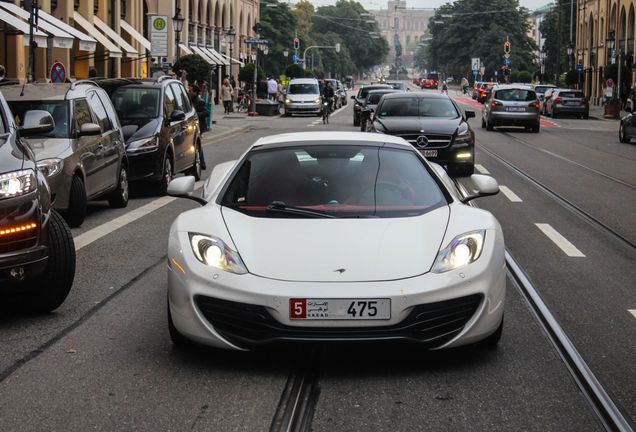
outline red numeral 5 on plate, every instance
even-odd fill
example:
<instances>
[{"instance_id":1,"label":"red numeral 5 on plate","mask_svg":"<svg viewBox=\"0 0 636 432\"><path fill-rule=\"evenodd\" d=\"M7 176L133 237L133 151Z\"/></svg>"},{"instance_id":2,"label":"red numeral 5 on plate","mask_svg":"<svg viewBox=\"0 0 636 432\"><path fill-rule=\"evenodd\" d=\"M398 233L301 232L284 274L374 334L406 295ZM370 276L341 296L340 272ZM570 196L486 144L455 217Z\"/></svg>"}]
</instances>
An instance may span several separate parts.
<instances>
[{"instance_id":1,"label":"red numeral 5 on plate","mask_svg":"<svg viewBox=\"0 0 636 432\"><path fill-rule=\"evenodd\" d=\"M290 319L306 319L306 299L290 299Z\"/></svg>"}]
</instances>

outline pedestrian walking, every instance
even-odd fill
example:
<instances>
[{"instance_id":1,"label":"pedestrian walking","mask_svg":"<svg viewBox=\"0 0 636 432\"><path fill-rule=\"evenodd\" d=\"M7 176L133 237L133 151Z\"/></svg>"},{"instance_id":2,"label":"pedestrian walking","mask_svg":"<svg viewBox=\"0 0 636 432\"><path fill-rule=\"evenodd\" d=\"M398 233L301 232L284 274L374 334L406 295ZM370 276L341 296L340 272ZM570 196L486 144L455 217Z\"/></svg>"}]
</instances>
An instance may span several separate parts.
<instances>
[{"instance_id":1,"label":"pedestrian walking","mask_svg":"<svg viewBox=\"0 0 636 432\"><path fill-rule=\"evenodd\" d=\"M221 92L221 98L223 102L224 108L224 113L229 114L232 107L233 89L230 83L228 78L225 78L222 85Z\"/></svg>"},{"instance_id":2,"label":"pedestrian walking","mask_svg":"<svg viewBox=\"0 0 636 432\"><path fill-rule=\"evenodd\" d=\"M201 91L200 87L196 85L189 86L189 95L191 103L195 110L197 114L199 120L199 124L200 130L202 135L209 130L208 125L208 117L211 115L204 100L200 96ZM200 157L201 168L205 171L206 167L203 151L199 151Z\"/></svg>"},{"instance_id":3,"label":"pedestrian walking","mask_svg":"<svg viewBox=\"0 0 636 432\"><path fill-rule=\"evenodd\" d=\"M277 111L280 112L281 106L283 105L284 101L284 90L281 82L279 78L277 81L277 97L278 107Z\"/></svg>"},{"instance_id":4,"label":"pedestrian walking","mask_svg":"<svg viewBox=\"0 0 636 432\"><path fill-rule=\"evenodd\" d=\"M267 81L268 95L269 100L276 101L278 92L278 84L274 78L270 76Z\"/></svg>"}]
</instances>

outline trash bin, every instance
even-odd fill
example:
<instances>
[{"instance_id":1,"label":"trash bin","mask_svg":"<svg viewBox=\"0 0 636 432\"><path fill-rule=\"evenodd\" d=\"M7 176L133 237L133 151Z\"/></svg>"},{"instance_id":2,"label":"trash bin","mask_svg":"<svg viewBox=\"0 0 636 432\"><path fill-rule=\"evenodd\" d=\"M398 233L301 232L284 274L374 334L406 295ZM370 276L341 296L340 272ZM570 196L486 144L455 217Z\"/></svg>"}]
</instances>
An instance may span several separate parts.
<instances>
[{"instance_id":1,"label":"trash bin","mask_svg":"<svg viewBox=\"0 0 636 432\"><path fill-rule=\"evenodd\" d=\"M255 109L258 114L264 116L274 116L280 114L279 109L279 103L274 101L268 100L257 100L255 104Z\"/></svg>"}]
</instances>

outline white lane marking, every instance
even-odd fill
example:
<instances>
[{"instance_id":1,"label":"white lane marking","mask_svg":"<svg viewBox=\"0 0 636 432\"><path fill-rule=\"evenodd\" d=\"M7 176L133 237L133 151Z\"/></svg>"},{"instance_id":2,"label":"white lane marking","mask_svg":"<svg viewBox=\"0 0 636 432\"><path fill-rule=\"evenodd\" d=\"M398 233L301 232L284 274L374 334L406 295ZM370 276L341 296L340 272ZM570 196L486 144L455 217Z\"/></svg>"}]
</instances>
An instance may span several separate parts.
<instances>
[{"instance_id":1,"label":"white lane marking","mask_svg":"<svg viewBox=\"0 0 636 432\"><path fill-rule=\"evenodd\" d=\"M504 185L500 185L499 188L502 193L512 202L523 202L523 200L511 190L511 189Z\"/></svg>"},{"instance_id":2,"label":"white lane marking","mask_svg":"<svg viewBox=\"0 0 636 432\"><path fill-rule=\"evenodd\" d=\"M485 167L480 164L474 164L475 168L481 173L484 174L489 175L490 173Z\"/></svg>"},{"instance_id":3,"label":"white lane marking","mask_svg":"<svg viewBox=\"0 0 636 432\"><path fill-rule=\"evenodd\" d=\"M105 223L74 237L75 249L77 251L116 230L123 227L168 204L178 199L174 197L166 196L152 201L117 218ZM195 190L203 186L204 181L195 182Z\"/></svg>"},{"instance_id":4,"label":"white lane marking","mask_svg":"<svg viewBox=\"0 0 636 432\"><path fill-rule=\"evenodd\" d=\"M636 319L636 309L628 309L629 314L630 312Z\"/></svg>"},{"instance_id":5,"label":"white lane marking","mask_svg":"<svg viewBox=\"0 0 636 432\"><path fill-rule=\"evenodd\" d=\"M585 255L578 249L568 240L564 237L549 224L541 223L535 223L536 226L551 240L567 255L570 257L585 257Z\"/></svg>"}]
</instances>

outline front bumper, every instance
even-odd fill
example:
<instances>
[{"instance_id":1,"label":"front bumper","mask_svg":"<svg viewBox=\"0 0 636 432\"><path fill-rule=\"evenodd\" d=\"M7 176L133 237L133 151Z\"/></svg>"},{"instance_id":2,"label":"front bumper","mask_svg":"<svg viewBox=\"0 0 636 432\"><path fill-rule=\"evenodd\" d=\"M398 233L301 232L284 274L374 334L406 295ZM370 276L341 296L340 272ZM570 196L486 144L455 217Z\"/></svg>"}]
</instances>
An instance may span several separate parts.
<instances>
[{"instance_id":1,"label":"front bumper","mask_svg":"<svg viewBox=\"0 0 636 432\"><path fill-rule=\"evenodd\" d=\"M129 181L148 180L157 180L162 177L163 169L163 153L158 148L157 150L143 153L127 152L129 176Z\"/></svg>"},{"instance_id":2,"label":"front bumper","mask_svg":"<svg viewBox=\"0 0 636 432\"><path fill-rule=\"evenodd\" d=\"M401 280L374 282L326 283L282 281L259 277L251 274L237 275L204 266L192 256L187 233L172 233L169 244L168 285L168 300L174 326L185 336L202 344L231 349L245 349L262 344L281 340L302 341L339 341L402 340L422 343L431 348L444 348L473 343L493 333L499 325L503 315L506 281L502 241L496 241L494 231L488 231L482 255L476 262L459 270L438 274L429 273ZM391 314L389 320L336 320L330 321L290 320L290 298L389 298L391 302ZM417 319L440 307L451 312L433 318L441 321L439 327L446 330L441 334ZM453 312L457 320L450 324L447 318Z\"/></svg>"},{"instance_id":3,"label":"front bumper","mask_svg":"<svg viewBox=\"0 0 636 432\"><path fill-rule=\"evenodd\" d=\"M65 170L50 177L46 178L48 184L51 192L51 199L53 206L56 210L63 211L67 210L69 206L70 196L70 191L72 179L72 174L67 173Z\"/></svg>"},{"instance_id":4,"label":"front bumper","mask_svg":"<svg viewBox=\"0 0 636 432\"><path fill-rule=\"evenodd\" d=\"M449 147L434 149L416 148L427 160L442 165L470 164L474 163L474 144L465 143L463 144L453 144ZM437 150L437 156L426 156L426 150ZM469 157L457 158L458 154L466 155L464 154L470 153Z\"/></svg>"},{"instance_id":5,"label":"front bumper","mask_svg":"<svg viewBox=\"0 0 636 432\"><path fill-rule=\"evenodd\" d=\"M321 109L321 104L315 103L292 103L288 104L285 104L285 112L291 114L317 114L321 113L322 107Z\"/></svg>"}]
</instances>

